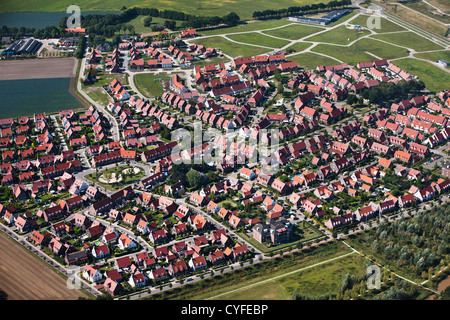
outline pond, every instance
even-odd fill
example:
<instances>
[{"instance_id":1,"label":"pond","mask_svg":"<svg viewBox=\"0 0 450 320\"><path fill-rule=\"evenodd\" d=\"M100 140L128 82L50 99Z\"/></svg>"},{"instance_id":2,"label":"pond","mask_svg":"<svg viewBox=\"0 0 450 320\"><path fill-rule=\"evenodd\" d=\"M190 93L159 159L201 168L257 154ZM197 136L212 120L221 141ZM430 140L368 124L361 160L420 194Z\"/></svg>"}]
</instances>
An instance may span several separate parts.
<instances>
[{"instance_id":1,"label":"pond","mask_svg":"<svg viewBox=\"0 0 450 320\"><path fill-rule=\"evenodd\" d=\"M14 27L21 28L19 27L34 28L43 28L47 26L59 26L60 21L64 17L68 17L72 15L65 12L9 12L7 13L0 13L0 27L4 25L10 27ZM84 16L91 14L119 14L122 12L112 11L89 11L83 12L82 10L81 15Z\"/></svg>"}]
</instances>

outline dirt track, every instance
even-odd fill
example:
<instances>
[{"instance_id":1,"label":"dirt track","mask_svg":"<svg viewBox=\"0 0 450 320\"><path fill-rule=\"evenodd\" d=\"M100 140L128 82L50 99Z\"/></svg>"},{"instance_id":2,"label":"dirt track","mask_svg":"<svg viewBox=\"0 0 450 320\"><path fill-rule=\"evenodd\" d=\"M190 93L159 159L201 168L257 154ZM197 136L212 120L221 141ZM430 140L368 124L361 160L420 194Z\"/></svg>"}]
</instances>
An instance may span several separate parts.
<instances>
[{"instance_id":1,"label":"dirt track","mask_svg":"<svg viewBox=\"0 0 450 320\"><path fill-rule=\"evenodd\" d=\"M11 300L74 300L81 296L87 297L85 294L77 290L68 289L66 285L66 280L55 272L44 262L35 257L29 252L13 241L6 235L0 231L0 290L7 295L6 299Z\"/></svg>"},{"instance_id":2,"label":"dirt track","mask_svg":"<svg viewBox=\"0 0 450 320\"><path fill-rule=\"evenodd\" d=\"M48 59L40 59L18 60L14 60L0 61L0 80L34 79L51 78L70 78L75 76L77 64L76 58L52 58Z\"/></svg>"}]
</instances>

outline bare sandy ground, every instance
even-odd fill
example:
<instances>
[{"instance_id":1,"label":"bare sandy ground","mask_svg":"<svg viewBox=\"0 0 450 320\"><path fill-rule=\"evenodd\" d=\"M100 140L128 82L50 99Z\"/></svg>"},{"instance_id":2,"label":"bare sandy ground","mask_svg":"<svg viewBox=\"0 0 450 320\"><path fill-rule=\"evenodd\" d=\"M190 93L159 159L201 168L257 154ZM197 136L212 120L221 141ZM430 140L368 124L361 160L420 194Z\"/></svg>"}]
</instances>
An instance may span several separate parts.
<instances>
[{"instance_id":1,"label":"bare sandy ground","mask_svg":"<svg viewBox=\"0 0 450 320\"><path fill-rule=\"evenodd\" d=\"M0 232L0 290L7 295L6 300L74 300L81 296L87 297L83 293L77 290L71 290L66 285L66 280L55 272L44 262L40 260L15 242L2 232Z\"/></svg>"},{"instance_id":2,"label":"bare sandy ground","mask_svg":"<svg viewBox=\"0 0 450 320\"><path fill-rule=\"evenodd\" d=\"M0 80L36 79L51 78L70 78L74 77L76 73L77 61L75 58L49 58L47 59L12 60L0 61Z\"/></svg>"}]
</instances>

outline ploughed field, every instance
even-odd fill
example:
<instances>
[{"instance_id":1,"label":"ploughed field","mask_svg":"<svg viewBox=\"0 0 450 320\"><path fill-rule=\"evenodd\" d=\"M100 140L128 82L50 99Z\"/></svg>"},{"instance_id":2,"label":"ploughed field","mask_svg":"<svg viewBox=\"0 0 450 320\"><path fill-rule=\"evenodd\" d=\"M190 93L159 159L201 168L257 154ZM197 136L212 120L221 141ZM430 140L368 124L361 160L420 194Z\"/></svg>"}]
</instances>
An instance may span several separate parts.
<instances>
[{"instance_id":1,"label":"ploughed field","mask_svg":"<svg viewBox=\"0 0 450 320\"><path fill-rule=\"evenodd\" d=\"M66 285L66 280L51 269L47 264L36 257L16 243L0 231L0 289L8 300L74 300L81 296L87 297L81 291L74 289L69 289Z\"/></svg>"}]
</instances>

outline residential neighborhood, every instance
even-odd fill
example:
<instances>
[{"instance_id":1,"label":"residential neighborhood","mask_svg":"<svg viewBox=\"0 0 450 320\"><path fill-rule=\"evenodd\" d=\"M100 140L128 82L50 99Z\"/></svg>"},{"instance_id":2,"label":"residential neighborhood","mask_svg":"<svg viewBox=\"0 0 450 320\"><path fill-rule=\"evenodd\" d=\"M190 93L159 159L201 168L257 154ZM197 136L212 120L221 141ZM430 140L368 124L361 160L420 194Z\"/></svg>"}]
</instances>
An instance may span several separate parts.
<instances>
[{"instance_id":1,"label":"residential neighborhood","mask_svg":"<svg viewBox=\"0 0 450 320\"><path fill-rule=\"evenodd\" d=\"M397 65L398 60L376 56L356 63L317 64L311 69L300 64L284 46L262 53L228 56L221 47L204 46L203 41L216 34L203 36L204 29L187 27L177 33L159 31L148 37L121 35L113 46L95 46L90 35L79 30L76 36L88 39L79 60L79 76L74 85L89 107L62 109L57 112L42 112L0 119L1 178L0 229L67 276L76 268L75 278L94 296L116 299L136 299L162 293L223 274L309 248L343 243L358 252L343 241L352 236L445 204L450 191L450 87L436 92L427 88L420 78ZM284 19L296 25L313 24L318 29L351 13L347 9L323 20L297 16ZM88 94L95 82L104 100L95 100Z\"/></svg>"}]
</instances>

